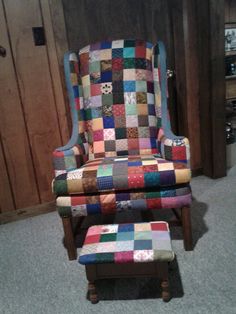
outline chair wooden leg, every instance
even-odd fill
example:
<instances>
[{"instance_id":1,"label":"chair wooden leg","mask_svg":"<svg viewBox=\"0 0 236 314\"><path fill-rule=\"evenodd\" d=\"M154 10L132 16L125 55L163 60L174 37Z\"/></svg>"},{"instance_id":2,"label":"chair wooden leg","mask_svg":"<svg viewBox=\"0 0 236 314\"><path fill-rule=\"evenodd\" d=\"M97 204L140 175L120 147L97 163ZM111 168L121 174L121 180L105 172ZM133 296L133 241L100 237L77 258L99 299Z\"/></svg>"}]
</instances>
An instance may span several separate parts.
<instances>
[{"instance_id":1,"label":"chair wooden leg","mask_svg":"<svg viewBox=\"0 0 236 314\"><path fill-rule=\"evenodd\" d=\"M184 242L184 247L186 251L190 251L193 250L192 237L191 217L190 212L190 207L186 207L188 206L181 208L181 215L183 232Z\"/></svg>"},{"instance_id":2,"label":"chair wooden leg","mask_svg":"<svg viewBox=\"0 0 236 314\"><path fill-rule=\"evenodd\" d=\"M63 226L65 239L65 245L66 247L69 260L75 260L77 257L77 249L75 245L75 242L73 233L71 217L66 217L62 219Z\"/></svg>"},{"instance_id":3,"label":"chair wooden leg","mask_svg":"<svg viewBox=\"0 0 236 314\"><path fill-rule=\"evenodd\" d=\"M161 282L162 296L162 298L164 302L168 302L169 301L171 297L170 296L169 287L169 283L167 279L163 279Z\"/></svg>"},{"instance_id":4,"label":"chair wooden leg","mask_svg":"<svg viewBox=\"0 0 236 314\"><path fill-rule=\"evenodd\" d=\"M98 297L95 284L94 282L89 282L88 285L88 297L91 302L91 303L95 304L98 303L99 299L98 301Z\"/></svg>"}]
</instances>

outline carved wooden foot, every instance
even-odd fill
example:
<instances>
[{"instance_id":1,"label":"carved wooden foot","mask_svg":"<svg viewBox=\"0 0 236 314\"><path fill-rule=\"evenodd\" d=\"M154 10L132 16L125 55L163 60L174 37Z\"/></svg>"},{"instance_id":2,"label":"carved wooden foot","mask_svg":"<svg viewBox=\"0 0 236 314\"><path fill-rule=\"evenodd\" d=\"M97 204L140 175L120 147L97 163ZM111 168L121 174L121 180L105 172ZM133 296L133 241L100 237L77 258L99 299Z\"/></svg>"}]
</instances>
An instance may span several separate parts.
<instances>
[{"instance_id":1,"label":"carved wooden foot","mask_svg":"<svg viewBox=\"0 0 236 314\"><path fill-rule=\"evenodd\" d=\"M169 288L169 284L168 280L165 279L161 281L162 297L162 298L164 302L168 302L169 301L171 297L170 296Z\"/></svg>"},{"instance_id":2,"label":"carved wooden foot","mask_svg":"<svg viewBox=\"0 0 236 314\"><path fill-rule=\"evenodd\" d=\"M89 282L88 285L88 297L92 304L94 304L98 303L99 300L98 299L97 291L96 290L95 283L93 282Z\"/></svg>"}]
</instances>

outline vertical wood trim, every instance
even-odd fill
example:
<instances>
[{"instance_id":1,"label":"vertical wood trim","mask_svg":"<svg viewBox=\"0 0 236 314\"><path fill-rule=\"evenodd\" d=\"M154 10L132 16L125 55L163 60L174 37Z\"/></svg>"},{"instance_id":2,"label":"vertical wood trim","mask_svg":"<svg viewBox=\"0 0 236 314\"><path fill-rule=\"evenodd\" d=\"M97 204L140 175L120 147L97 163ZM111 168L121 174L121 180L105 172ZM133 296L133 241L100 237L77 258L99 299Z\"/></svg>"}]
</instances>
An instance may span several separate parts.
<instances>
[{"instance_id":1,"label":"vertical wood trim","mask_svg":"<svg viewBox=\"0 0 236 314\"><path fill-rule=\"evenodd\" d=\"M11 188L8 174L7 170L7 166L3 150L1 138L0 139L0 175L1 173L0 180L0 213L11 211L15 210L15 207L13 194Z\"/></svg>"},{"instance_id":2,"label":"vertical wood trim","mask_svg":"<svg viewBox=\"0 0 236 314\"><path fill-rule=\"evenodd\" d=\"M211 57L210 61L211 73L211 107L212 117L211 115L212 123L212 140L213 162L213 177L216 178L221 177L226 175L226 147L225 124L226 120L225 115L225 63L224 57L225 53L224 48L224 0L209 0L210 8L210 27L211 49Z\"/></svg>"},{"instance_id":3,"label":"vertical wood trim","mask_svg":"<svg viewBox=\"0 0 236 314\"><path fill-rule=\"evenodd\" d=\"M54 36L50 11L48 0L41 0L40 3L41 4L42 16L44 26L47 42L47 48L51 77L53 85L58 117L60 127L60 131L63 143L66 144L69 138L69 134L67 118L65 103L65 99L63 91L62 80L60 72Z\"/></svg>"},{"instance_id":4,"label":"vertical wood trim","mask_svg":"<svg viewBox=\"0 0 236 314\"><path fill-rule=\"evenodd\" d=\"M16 208L20 208L32 205L38 204L39 200L39 196L35 182L35 175L32 162L32 158L29 146L29 141L25 124L24 114L22 108L22 100L20 96L12 54L12 48L9 39L9 31L7 27L4 10L3 2L0 0L0 28L2 33L1 40L1 44L6 48L7 54L5 58L0 58L0 108L1 112L0 117L0 127L2 139L2 144L5 156L6 164L9 174L9 179L11 187L15 200Z\"/></svg>"},{"instance_id":5,"label":"vertical wood trim","mask_svg":"<svg viewBox=\"0 0 236 314\"><path fill-rule=\"evenodd\" d=\"M195 0L183 0L183 14L184 36L185 61L186 77L186 91L187 89L186 98L187 119L188 123L188 137L190 141L191 145L191 165L192 169L198 169L202 168L201 149L200 136L201 138L200 129L199 102L199 66L198 57L199 59L198 51L197 28L196 15Z\"/></svg>"}]
</instances>

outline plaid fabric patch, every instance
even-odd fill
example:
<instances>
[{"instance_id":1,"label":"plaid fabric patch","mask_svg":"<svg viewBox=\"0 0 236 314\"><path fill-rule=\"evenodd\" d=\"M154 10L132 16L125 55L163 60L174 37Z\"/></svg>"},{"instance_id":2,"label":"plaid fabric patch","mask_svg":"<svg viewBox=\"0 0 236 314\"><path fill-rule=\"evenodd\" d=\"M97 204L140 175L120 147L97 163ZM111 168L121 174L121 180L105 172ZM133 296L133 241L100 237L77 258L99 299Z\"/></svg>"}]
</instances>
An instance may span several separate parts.
<instances>
[{"instance_id":1,"label":"plaid fabric patch","mask_svg":"<svg viewBox=\"0 0 236 314\"><path fill-rule=\"evenodd\" d=\"M86 162L86 164L80 168L58 176L54 180L53 188L56 195L60 195L92 193L102 192L103 191L141 189L155 188L169 186L174 186L178 184L187 183L190 181L191 173L184 163L176 163L159 158L154 155L138 155L140 156L110 157L101 158Z\"/></svg>"},{"instance_id":2,"label":"plaid fabric patch","mask_svg":"<svg viewBox=\"0 0 236 314\"><path fill-rule=\"evenodd\" d=\"M85 216L95 214L113 214L117 212L133 210L143 210L167 208L178 208L190 205L192 200L190 185L180 185L182 186L166 187L161 189L137 191L134 190L121 192L117 192L101 193L93 195L89 194L82 195L64 196L58 197L56 201L58 211L61 217L78 216Z\"/></svg>"},{"instance_id":3,"label":"plaid fabric patch","mask_svg":"<svg viewBox=\"0 0 236 314\"><path fill-rule=\"evenodd\" d=\"M152 222L148 223L120 224L93 226L89 228L79 258L79 263L84 264L115 263L141 263L157 261L172 261L174 258L174 253L171 246L171 241L169 231L169 225L165 222Z\"/></svg>"}]
</instances>

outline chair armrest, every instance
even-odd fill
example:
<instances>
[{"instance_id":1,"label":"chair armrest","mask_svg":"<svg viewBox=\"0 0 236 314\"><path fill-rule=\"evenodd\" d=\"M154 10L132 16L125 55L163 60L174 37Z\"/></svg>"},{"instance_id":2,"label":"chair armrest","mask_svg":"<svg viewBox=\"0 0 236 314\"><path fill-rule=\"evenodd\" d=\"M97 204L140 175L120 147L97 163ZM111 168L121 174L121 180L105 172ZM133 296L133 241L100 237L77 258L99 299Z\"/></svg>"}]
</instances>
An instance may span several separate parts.
<instances>
[{"instance_id":1,"label":"chair armrest","mask_svg":"<svg viewBox=\"0 0 236 314\"><path fill-rule=\"evenodd\" d=\"M172 133L172 136L168 137L162 132L159 131L157 142L158 144L158 148L162 158L166 159L171 161L184 163L186 164L189 169L190 167L190 148L189 141L186 137L176 136Z\"/></svg>"},{"instance_id":2,"label":"chair armrest","mask_svg":"<svg viewBox=\"0 0 236 314\"><path fill-rule=\"evenodd\" d=\"M57 148L53 153L53 163L55 175L56 176L67 172L67 171L76 169L82 166L88 159L88 150L87 143L82 141L80 136L78 135L77 141L75 142L70 140L67 145Z\"/></svg>"}]
</instances>

